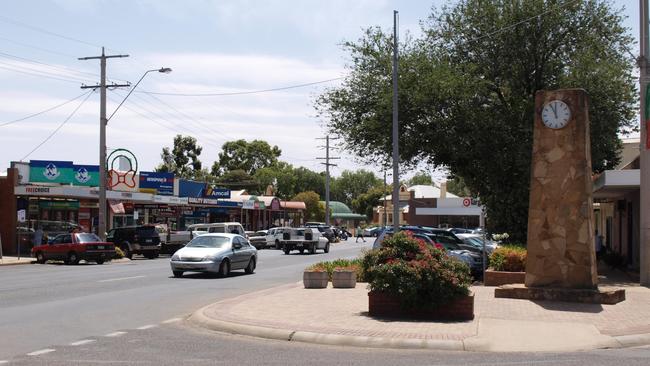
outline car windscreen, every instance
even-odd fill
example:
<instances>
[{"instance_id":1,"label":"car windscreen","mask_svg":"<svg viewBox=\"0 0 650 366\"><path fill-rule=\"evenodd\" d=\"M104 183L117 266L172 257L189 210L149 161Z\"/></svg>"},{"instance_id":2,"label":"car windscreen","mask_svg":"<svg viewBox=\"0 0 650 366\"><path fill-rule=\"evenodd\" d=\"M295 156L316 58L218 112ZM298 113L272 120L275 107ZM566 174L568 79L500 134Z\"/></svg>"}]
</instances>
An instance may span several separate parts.
<instances>
[{"instance_id":1,"label":"car windscreen","mask_svg":"<svg viewBox=\"0 0 650 366\"><path fill-rule=\"evenodd\" d=\"M216 236L208 236L205 235L194 238L185 247L220 248L229 245L230 241L230 237Z\"/></svg>"},{"instance_id":2,"label":"car windscreen","mask_svg":"<svg viewBox=\"0 0 650 366\"><path fill-rule=\"evenodd\" d=\"M92 233L78 233L80 234L76 234L77 241L80 243L88 243L101 242L101 239L96 235Z\"/></svg>"},{"instance_id":3,"label":"car windscreen","mask_svg":"<svg viewBox=\"0 0 650 366\"><path fill-rule=\"evenodd\" d=\"M457 250L461 249L453 238L443 235L438 235L438 233L434 234L427 235L437 243L438 243L442 245L448 250Z\"/></svg>"}]
</instances>

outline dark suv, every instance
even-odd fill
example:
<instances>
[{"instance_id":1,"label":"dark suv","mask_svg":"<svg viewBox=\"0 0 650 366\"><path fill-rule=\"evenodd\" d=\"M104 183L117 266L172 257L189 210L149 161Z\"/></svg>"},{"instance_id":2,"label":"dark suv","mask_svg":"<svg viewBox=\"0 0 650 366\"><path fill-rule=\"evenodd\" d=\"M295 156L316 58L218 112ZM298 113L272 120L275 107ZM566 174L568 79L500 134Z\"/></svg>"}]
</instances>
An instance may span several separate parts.
<instances>
[{"instance_id":1,"label":"dark suv","mask_svg":"<svg viewBox=\"0 0 650 366\"><path fill-rule=\"evenodd\" d=\"M160 236L154 225L139 226L123 227L112 229L107 233L106 241L114 243L116 247L119 247L124 253L125 257L131 259L134 254L140 254L150 259L158 257L161 249Z\"/></svg>"}]
</instances>

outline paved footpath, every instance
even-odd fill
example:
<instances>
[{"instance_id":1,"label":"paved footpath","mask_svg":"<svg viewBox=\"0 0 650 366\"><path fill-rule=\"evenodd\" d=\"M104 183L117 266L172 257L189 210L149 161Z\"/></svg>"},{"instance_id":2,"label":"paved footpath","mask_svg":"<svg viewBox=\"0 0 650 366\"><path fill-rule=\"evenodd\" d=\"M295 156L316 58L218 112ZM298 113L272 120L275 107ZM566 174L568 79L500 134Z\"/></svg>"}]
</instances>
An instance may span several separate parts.
<instances>
[{"instance_id":1,"label":"paved footpath","mask_svg":"<svg viewBox=\"0 0 650 366\"><path fill-rule=\"evenodd\" d=\"M451 350L510 352L527 351L567 352L602 348L630 347L650 344L650 289L627 283L615 283L626 290L626 301L615 305L601 305L494 298L494 287L473 286L471 290L475 293L475 317L473 321L455 322L405 321L373 318L368 315L368 301L366 284L357 284L356 289L304 289L301 282L247 294L213 304L198 310L189 318L192 323L216 331L282 340L365 347L416 348ZM610 281L600 287L615 285Z\"/></svg>"}]
</instances>

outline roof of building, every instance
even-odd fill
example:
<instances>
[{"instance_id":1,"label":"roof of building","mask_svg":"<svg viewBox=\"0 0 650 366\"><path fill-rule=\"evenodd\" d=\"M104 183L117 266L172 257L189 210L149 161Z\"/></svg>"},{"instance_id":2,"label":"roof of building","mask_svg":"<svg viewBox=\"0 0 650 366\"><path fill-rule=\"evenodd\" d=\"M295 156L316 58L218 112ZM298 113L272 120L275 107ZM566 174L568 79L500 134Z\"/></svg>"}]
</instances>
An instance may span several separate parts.
<instances>
[{"instance_id":1,"label":"roof of building","mask_svg":"<svg viewBox=\"0 0 650 366\"><path fill-rule=\"evenodd\" d=\"M408 191L415 191L414 198L440 198L441 194L440 188L434 185L416 185L408 188ZM447 191L445 197L448 198L457 198L459 197Z\"/></svg>"},{"instance_id":2,"label":"roof of building","mask_svg":"<svg viewBox=\"0 0 650 366\"><path fill-rule=\"evenodd\" d=\"M342 202L336 201L330 201L329 206L332 213L332 218L351 219L365 220L367 219L366 215L358 214L354 213L347 205ZM326 202L320 201L324 204Z\"/></svg>"}]
</instances>

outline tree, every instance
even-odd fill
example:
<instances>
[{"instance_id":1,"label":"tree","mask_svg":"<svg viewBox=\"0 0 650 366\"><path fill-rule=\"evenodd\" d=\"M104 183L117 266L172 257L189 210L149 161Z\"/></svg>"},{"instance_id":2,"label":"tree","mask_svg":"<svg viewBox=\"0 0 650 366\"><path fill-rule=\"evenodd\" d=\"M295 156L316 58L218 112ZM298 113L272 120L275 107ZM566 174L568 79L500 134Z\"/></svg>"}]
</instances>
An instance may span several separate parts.
<instances>
[{"instance_id":1,"label":"tree","mask_svg":"<svg viewBox=\"0 0 650 366\"><path fill-rule=\"evenodd\" d=\"M459 197L470 197L471 193L462 178L458 176L454 176L454 177L446 182L447 191Z\"/></svg>"},{"instance_id":2,"label":"tree","mask_svg":"<svg viewBox=\"0 0 650 366\"><path fill-rule=\"evenodd\" d=\"M274 166L278 162L278 158L281 154L281 150L276 146L271 147L266 141L258 140L253 140L251 143L241 139L227 142L222 145L222 152L219 153L219 160L212 165L212 174L216 176L223 174L228 171L237 170L243 170L250 175L254 175L257 170L266 167Z\"/></svg>"},{"instance_id":3,"label":"tree","mask_svg":"<svg viewBox=\"0 0 650 366\"><path fill-rule=\"evenodd\" d=\"M204 172L202 172L202 164L198 157L202 151L202 147L198 146L196 138L189 136L183 136L179 134L175 136L173 143L173 149L170 151L169 147L164 147L161 154L162 162L155 170L158 172L169 172L173 173L178 177L189 179L193 179L204 176Z\"/></svg>"},{"instance_id":4,"label":"tree","mask_svg":"<svg viewBox=\"0 0 650 366\"><path fill-rule=\"evenodd\" d=\"M360 169L355 171L345 170L342 173L340 177L331 180L331 200L340 201L349 206L352 206L352 200L360 195L365 193L370 189L381 184L381 182L371 171Z\"/></svg>"},{"instance_id":5,"label":"tree","mask_svg":"<svg viewBox=\"0 0 650 366\"><path fill-rule=\"evenodd\" d=\"M316 193L312 191L308 191L306 192L302 192L293 197L291 201L297 201L304 202L306 206L305 219L308 221L316 221L321 222L325 220L325 211L324 206L320 205L320 196Z\"/></svg>"},{"instance_id":6,"label":"tree","mask_svg":"<svg viewBox=\"0 0 650 366\"><path fill-rule=\"evenodd\" d=\"M242 170L233 170L227 172L216 179L216 183L220 185L234 190L243 189L253 189L257 188L258 184L246 171Z\"/></svg>"},{"instance_id":7,"label":"tree","mask_svg":"<svg viewBox=\"0 0 650 366\"><path fill-rule=\"evenodd\" d=\"M419 185L433 185L433 181L430 174L425 171L423 171L416 173L408 182L409 187L410 186Z\"/></svg>"},{"instance_id":8,"label":"tree","mask_svg":"<svg viewBox=\"0 0 650 366\"><path fill-rule=\"evenodd\" d=\"M374 208L380 205L380 199L386 195L390 194L389 187L384 188L384 187L377 186L372 188L367 192L358 196L352 200L352 207L354 212L365 214L368 218L368 220L372 220Z\"/></svg>"},{"instance_id":9,"label":"tree","mask_svg":"<svg viewBox=\"0 0 650 366\"><path fill-rule=\"evenodd\" d=\"M632 39L623 26L620 11L614 11L606 1L592 0L559 3L551 0L505 1L460 0L456 4L434 12L423 25L423 37L416 40L406 37L400 46L399 80L400 158L405 166L413 166L424 161L433 166L446 166L452 175L461 176L470 190L479 196L487 211L489 230L510 233L514 240L525 240L526 233L535 93L540 90L566 88L585 88L590 96L592 168L597 172L613 167L619 160L620 141L617 134L633 131L635 95L632 60L628 55ZM329 132L343 138L345 148L370 161L387 159L391 150L391 35L371 27L359 41L344 43L351 56L350 72L340 88L329 89L314 101L319 115L327 120Z\"/></svg>"}]
</instances>

